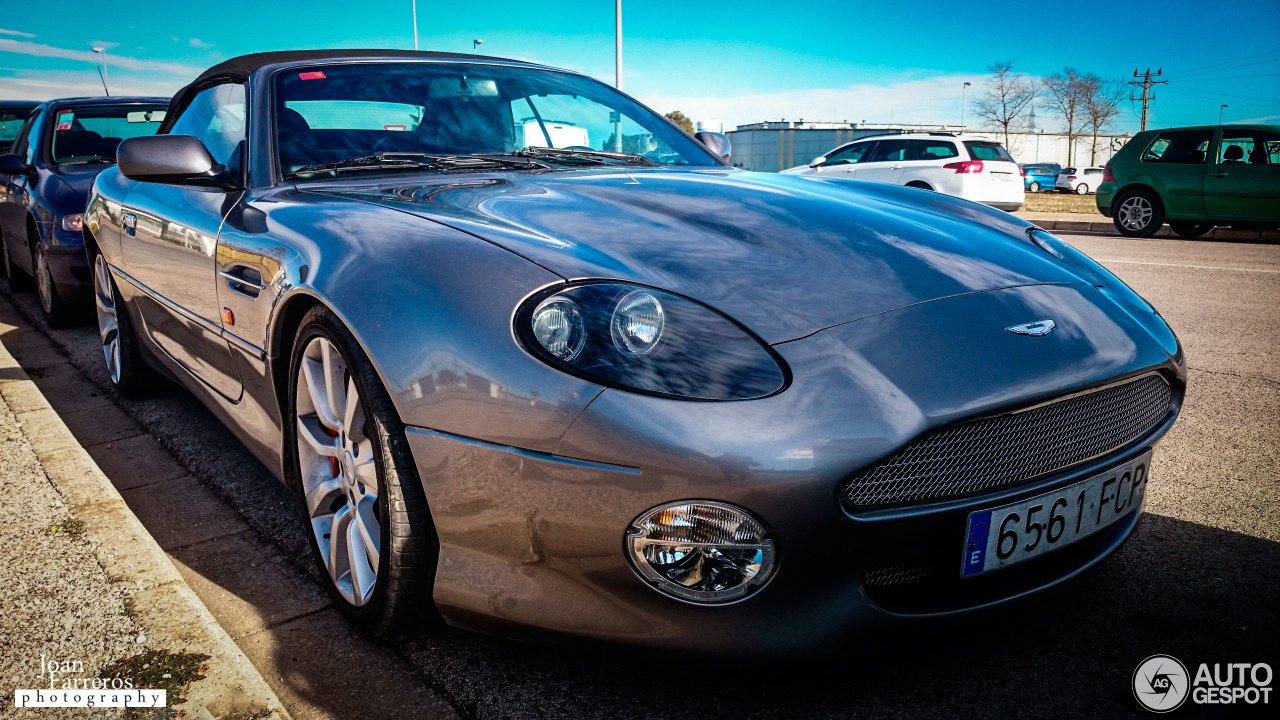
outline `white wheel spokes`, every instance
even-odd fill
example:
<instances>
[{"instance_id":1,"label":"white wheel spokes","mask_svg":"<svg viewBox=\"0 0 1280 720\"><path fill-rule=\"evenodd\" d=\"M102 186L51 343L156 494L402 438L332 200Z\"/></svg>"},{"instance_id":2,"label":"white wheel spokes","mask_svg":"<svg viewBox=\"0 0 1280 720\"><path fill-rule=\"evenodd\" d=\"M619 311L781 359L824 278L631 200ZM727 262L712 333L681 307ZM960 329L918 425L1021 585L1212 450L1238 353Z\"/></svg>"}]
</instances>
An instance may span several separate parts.
<instances>
[{"instance_id":1,"label":"white wheel spokes","mask_svg":"<svg viewBox=\"0 0 1280 720\"><path fill-rule=\"evenodd\" d=\"M1126 200L1121 206L1120 210L1122 223L1128 228L1136 230L1145 226L1151 217L1153 210L1142 198L1133 197Z\"/></svg>"},{"instance_id":2,"label":"white wheel spokes","mask_svg":"<svg viewBox=\"0 0 1280 720\"><path fill-rule=\"evenodd\" d=\"M100 338L108 371L113 381L118 382L120 378L120 357L118 317L110 277L110 271L104 257L99 254L96 258L94 268L95 306L99 327Z\"/></svg>"},{"instance_id":3,"label":"white wheel spokes","mask_svg":"<svg viewBox=\"0 0 1280 720\"><path fill-rule=\"evenodd\" d=\"M366 420L359 391L340 353L328 340L319 337L312 339L304 350L296 386L297 450L307 511L327 569L340 595L357 607L367 603L376 585L380 554L381 528L378 505L379 482L372 441L366 437L364 426Z\"/></svg>"}]
</instances>

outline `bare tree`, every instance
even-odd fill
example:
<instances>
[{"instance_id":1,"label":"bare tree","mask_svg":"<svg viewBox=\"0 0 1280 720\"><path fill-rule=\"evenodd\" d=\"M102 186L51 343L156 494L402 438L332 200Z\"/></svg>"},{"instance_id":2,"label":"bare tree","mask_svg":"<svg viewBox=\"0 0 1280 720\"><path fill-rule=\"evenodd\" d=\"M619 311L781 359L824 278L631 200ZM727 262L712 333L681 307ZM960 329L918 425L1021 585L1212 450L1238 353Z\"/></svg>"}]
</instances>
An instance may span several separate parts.
<instances>
[{"instance_id":1,"label":"bare tree","mask_svg":"<svg viewBox=\"0 0 1280 720\"><path fill-rule=\"evenodd\" d=\"M1106 127L1121 111L1121 103L1127 96L1126 88L1122 83L1103 79L1091 73L1083 76L1083 93L1085 97L1085 107L1086 125L1092 136L1090 164L1097 165L1098 141L1099 135Z\"/></svg>"},{"instance_id":2,"label":"bare tree","mask_svg":"<svg viewBox=\"0 0 1280 720\"><path fill-rule=\"evenodd\" d=\"M1067 67L1062 71L1043 78L1042 83L1048 107L1058 113L1064 121L1064 133L1068 140L1068 166L1074 163L1073 155L1077 138L1082 134L1085 127L1087 98L1085 94L1086 86L1082 74L1073 68Z\"/></svg>"},{"instance_id":3,"label":"bare tree","mask_svg":"<svg viewBox=\"0 0 1280 720\"><path fill-rule=\"evenodd\" d=\"M1022 114L1038 96L1039 91L1035 84L1022 74L1013 71L1013 60L993 63L987 67L992 76L985 92L974 104L976 115L991 126L1000 128L1004 135L1004 144L1007 149L1010 145L1010 132Z\"/></svg>"}]
</instances>

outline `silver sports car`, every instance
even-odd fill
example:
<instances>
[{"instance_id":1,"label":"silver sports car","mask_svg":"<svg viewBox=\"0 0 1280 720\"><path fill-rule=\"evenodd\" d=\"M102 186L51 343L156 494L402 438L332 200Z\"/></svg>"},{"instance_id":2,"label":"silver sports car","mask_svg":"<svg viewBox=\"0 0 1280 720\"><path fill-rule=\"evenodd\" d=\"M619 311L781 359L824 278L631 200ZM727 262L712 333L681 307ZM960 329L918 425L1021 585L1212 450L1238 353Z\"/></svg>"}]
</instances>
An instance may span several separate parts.
<instances>
[{"instance_id":1,"label":"silver sports car","mask_svg":"<svg viewBox=\"0 0 1280 720\"><path fill-rule=\"evenodd\" d=\"M1098 562L1125 541L1140 516L1155 442L1175 421L1185 389L1180 343L1156 311L1105 269L1054 236L1002 211L926 191L828 178L749 173L732 167L724 135L690 136L632 99L579 73L473 55L361 50L246 55L211 68L174 97L159 135L123 141L118 166L97 176L84 223L105 360L121 393L146 392L158 370L195 393L296 493L329 588L350 620L375 635L424 617L513 636L550 633L669 649L779 655L852 651L1059 583Z\"/></svg>"}]
</instances>

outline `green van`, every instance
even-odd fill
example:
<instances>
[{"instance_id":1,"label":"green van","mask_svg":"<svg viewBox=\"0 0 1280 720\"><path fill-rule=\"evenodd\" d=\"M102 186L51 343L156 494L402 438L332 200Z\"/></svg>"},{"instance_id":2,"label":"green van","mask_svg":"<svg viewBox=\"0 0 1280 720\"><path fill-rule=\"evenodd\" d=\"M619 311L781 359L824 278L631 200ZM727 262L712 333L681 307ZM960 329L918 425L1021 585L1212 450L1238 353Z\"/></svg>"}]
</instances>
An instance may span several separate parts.
<instances>
[{"instance_id":1,"label":"green van","mask_svg":"<svg viewBox=\"0 0 1280 720\"><path fill-rule=\"evenodd\" d=\"M1216 226L1280 228L1280 127L1265 125L1229 125L1148 130L1137 134L1107 163L1103 180L1096 194L1096 206L1104 216L1111 217L1120 233L1134 237L1148 237L1155 234L1166 220L1175 234L1187 238L1197 238Z\"/></svg>"}]
</instances>

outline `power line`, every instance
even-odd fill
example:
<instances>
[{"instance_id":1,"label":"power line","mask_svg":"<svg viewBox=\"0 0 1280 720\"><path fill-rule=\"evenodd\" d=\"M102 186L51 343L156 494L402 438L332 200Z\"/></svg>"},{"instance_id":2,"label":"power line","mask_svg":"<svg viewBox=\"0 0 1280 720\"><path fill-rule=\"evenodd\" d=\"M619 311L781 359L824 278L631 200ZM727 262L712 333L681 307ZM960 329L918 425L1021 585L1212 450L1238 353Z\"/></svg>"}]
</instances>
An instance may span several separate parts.
<instances>
[{"instance_id":1,"label":"power line","mask_svg":"<svg viewBox=\"0 0 1280 720\"><path fill-rule=\"evenodd\" d=\"M1148 109L1149 103L1155 99L1151 94L1151 86L1159 84L1167 84L1168 80L1155 81L1151 78L1160 76L1162 72L1162 68L1157 70L1153 75L1148 67L1145 73L1140 73L1135 69L1133 76L1143 78L1141 82L1131 80L1128 84L1142 87L1142 93L1141 97L1142 107L1142 111L1140 121L1140 131L1145 131L1149 114ZM1131 91L1130 98L1131 101L1135 100Z\"/></svg>"},{"instance_id":2,"label":"power line","mask_svg":"<svg viewBox=\"0 0 1280 720\"><path fill-rule=\"evenodd\" d=\"M1170 77L1173 78L1182 75L1193 74L1201 70L1227 65L1241 61L1278 53L1280 53L1280 48L1268 51L1240 58L1220 62L1187 70L1172 73Z\"/></svg>"},{"instance_id":3,"label":"power line","mask_svg":"<svg viewBox=\"0 0 1280 720\"><path fill-rule=\"evenodd\" d=\"M1271 59L1240 65L1235 65L1228 67L1224 67L1202 70L1195 72L1186 72L1175 75L1170 75L1170 79L1175 79L1182 80L1191 77L1222 72L1234 71L1254 66L1280 62L1280 58L1273 58Z\"/></svg>"},{"instance_id":4,"label":"power line","mask_svg":"<svg viewBox=\"0 0 1280 720\"><path fill-rule=\"evenodd\" d=\"M1273 73L1267 73L1232 76L1226 76L1206 78L1197 78L1180 80L1176 81L1180 83L1199 82L1209 82L1250 78L1275 76L1280 75L1280 71Z\"/></svg>"}]
</instances>

